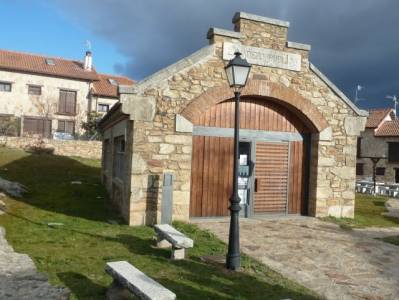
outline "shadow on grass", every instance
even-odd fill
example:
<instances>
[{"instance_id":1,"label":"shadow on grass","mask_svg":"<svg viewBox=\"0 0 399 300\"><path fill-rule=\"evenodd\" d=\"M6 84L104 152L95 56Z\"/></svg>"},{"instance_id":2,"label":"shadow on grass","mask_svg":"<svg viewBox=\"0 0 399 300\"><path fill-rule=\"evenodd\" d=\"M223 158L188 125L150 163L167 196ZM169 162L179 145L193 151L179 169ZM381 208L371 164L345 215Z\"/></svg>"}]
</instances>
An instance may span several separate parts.
<instances>
[{"instance_id":1,"label":"shadow on grass","mask_svg":"<svg viewBox=\"0 0 399 300\"><path fill-rule=\"evenodd\" d=\"M106 221L113 218L122 221L112 208L109 202L105 188L101 183L100 178L100 167L97 167L95 163L85 164L78 160L62 156L43 154L32 154L15 160L8 164L1 166L7 172L0 172L0 176L6 179L18 182L26 186L29 191L23 197L15 200L21 201L41 209L49 211L96 221ZM74 180L82 183L80 184L73 184Z\"/></svg>"},{"instance_id":2,"label":"shadow on grass","mask_svg":"<svg viewBox=\"0 0 399 300\"><path fill-rule=\"evenodd\" d=\"M375 206L384 207L385 207L385 203L381 201L373 201L373 203Z\"/></svg>"},{"instance_id":3,"label":"shadow on grass","mask_svg":"<svg viewBox=\"0 0 399 300\"><path fill-rule=\"evenodd\" d=\"M105 287L95 283L91 280L85 276L81 274L73 272L63 272L61 273L57 273L58 278L67 286L76 297L78 299L105 299L106 289Z\"/></svg>"}]
</instances>

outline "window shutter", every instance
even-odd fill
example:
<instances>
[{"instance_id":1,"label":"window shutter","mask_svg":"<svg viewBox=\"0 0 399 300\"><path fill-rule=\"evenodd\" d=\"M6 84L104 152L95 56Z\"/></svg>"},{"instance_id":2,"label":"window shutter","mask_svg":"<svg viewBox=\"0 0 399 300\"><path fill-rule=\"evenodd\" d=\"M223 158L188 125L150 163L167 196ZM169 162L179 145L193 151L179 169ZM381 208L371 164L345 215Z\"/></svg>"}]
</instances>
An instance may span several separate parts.
<instances>
[{"instance_id":1,"label":"window shutter","mask_svg":"<svg viewBox=\"0 0 399 300\"><path fill-rule=\"evenodd\" d=\"M66 121L65 132L72 134L74 133L74 122L72 121Z\"/></svg>"},{"instance_id":2,"label":"window shutter","mask_svg":"<svg viewBox=\"0 0 399 300\"><path fill-rule=\"evenodd\" d=\"M58 112L61 113L66 113L66 108L65 110L66 104L66 100L67 92L61 90L60 92L59 107Z\"/></svg>"},{"instance_id":3,"label":"window shutter","mask_svg":"<svg viewBox=\"0 0 399 300\"><path fill-rule=\"evenodd\" d=\"M57 131L60 132L64 132L65 130L65 121L61 120L58 120L58 126Z\"/></svg>"},{"instance_id":4,"label":"window shutter","mask_svg":"<svg viewBox=\"0 0 399 300\"><path fill-rule=\"evenodd\" d=\"M76 92L72 92L70 90L67 95L66 102L66 109L65 113L70 114L75 114L75 110L76 96Z\"/></svg>"}]
</instances>

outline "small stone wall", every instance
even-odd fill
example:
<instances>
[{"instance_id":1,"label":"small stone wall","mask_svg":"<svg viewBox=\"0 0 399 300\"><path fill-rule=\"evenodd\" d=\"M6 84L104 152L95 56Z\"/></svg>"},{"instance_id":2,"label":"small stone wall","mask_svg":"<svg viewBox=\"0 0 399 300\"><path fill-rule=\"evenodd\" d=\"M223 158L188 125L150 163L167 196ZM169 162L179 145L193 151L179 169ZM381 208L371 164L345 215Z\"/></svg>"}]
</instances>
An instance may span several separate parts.
<instances>
[{"instance_id":1,"label":"small stone wall","mask_svg":"<svg viewBox=\"0 0 399 300\"><path fill-rule=\"evenodd\" d=\"M39 146L44 150L49 150L53 149L52 153L56 155L71 156L76 156L85 158L96 159L101 159L102 151L102 143L99 141L91 141L69 140L62 140L42 139L27 137L5 137L1 136L0 139L0 145L12 148L25 149L34 148Z\"/></svg>"}]
</instances>

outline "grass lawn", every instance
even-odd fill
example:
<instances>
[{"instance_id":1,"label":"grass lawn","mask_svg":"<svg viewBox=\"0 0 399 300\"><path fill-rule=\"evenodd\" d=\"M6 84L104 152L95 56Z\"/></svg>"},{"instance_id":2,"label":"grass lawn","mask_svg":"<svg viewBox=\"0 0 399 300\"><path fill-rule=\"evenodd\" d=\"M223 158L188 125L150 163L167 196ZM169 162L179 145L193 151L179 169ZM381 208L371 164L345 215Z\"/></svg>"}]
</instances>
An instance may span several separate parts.
<instances>
[{"instance_id":1,"label":"grass lawn","mask_svg":"<svg viewBox=\"0 0 399 300\"><path fill-rule=\"evenodd\" d=\"M343 228L348 229L353 228L376 227L399 227L399 219L383 216L382 213L387 211L384 205L388 198L386 197L375 196L363 194L356 194L355 207L355 218L353 219L344 218L340 219L331 217L321 218L324 220L333 222L339 224Z\"/></svg>"},{"instance_id":2,"label":"grass lawn","mask_svg":"<svg viewBox=\"0 0 399 300\"><path fill-rule=\"evenodd\" d=\"M29 187L29 193L22 199L5 198L8 214L0 215L0 225L6 228L6 238L17 252L26 253L34 260L38 269L49 276L51 283L66 286L73 292L72 299L104 299L106 287L113 281L104 271L105 263L109 261L126 260L176 293L179 299L317 299L314 294L251 259L243 257L243 271L235 273L227 271L222 267L201 262L200 257L206 255L224 255L227 247L213 235L192 225L180 223L175 224L179 229L195 240L195 247L189 251L189 259L182 261L169 261L170 251L152 247L153 228L149 227L130 227L125 225L111 224L107 220L119 220L107 203L107 196L99 178L100 166L98 161L41 154L29 154L23 151L0 148L0 177L19 182ZM62 223L65 225L53 228L47 226L48 222ZM72 185L70 181L82 181L83 185Z\"/></svg>"}]
</instances>

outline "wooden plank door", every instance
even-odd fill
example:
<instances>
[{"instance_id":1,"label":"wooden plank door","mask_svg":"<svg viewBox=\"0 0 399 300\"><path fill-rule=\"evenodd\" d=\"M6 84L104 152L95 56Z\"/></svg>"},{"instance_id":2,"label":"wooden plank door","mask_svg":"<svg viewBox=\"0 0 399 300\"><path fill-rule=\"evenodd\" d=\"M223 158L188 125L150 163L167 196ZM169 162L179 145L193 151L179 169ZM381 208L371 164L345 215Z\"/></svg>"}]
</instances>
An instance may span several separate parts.
<instances>
[{"instance_id":1,"label":"wooden plank door","mask_svg":"<svg viewBox=\"0 0 399 300\"><path fill-rule=\"evenodd\" d=\"M255 184L255 191L253 209L254 214L279 213L287 213L288 206L289 163L289 143L280 143L258 142L256 144Z\"/></svg>"},{"instance_id":2,"label":"wooden plank door","mask_svg":"<svg viewBox=\"0 0 399 300\"><path fill-rule=\"evenodd\" d=\"M206 217L225 216L229 215L229 200L232 191L233 155L233 138L202 136L193 136L193 143L192 169L191 180L190 217Z\"/></svg>"}]
</instances>

